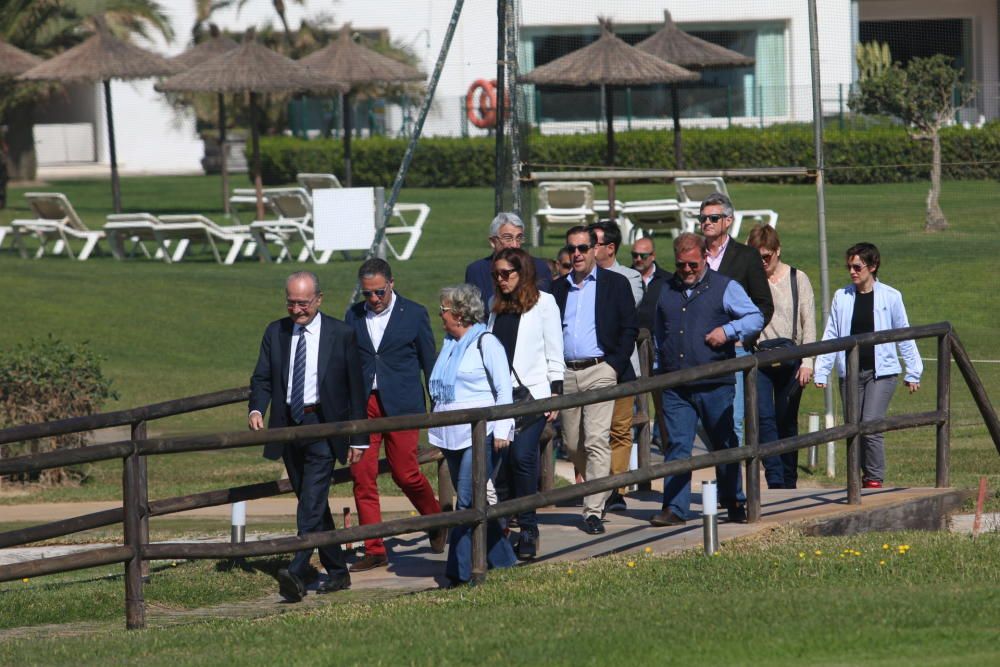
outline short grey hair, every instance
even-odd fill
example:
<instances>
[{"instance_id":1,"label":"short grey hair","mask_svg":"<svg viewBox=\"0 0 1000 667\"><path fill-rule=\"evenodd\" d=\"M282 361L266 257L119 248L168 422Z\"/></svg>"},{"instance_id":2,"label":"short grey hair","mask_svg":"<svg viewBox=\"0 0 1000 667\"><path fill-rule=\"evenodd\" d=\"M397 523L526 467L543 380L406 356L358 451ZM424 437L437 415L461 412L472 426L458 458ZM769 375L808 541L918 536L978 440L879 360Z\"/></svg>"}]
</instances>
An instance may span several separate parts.
<instances>
[{"instance_id":1,"label":"short grey hair","mask_svg":"<svg viewBox=\"0 0 1000 667\"><path fill-rule=\"evenodd\" d=\"M717 192L707 196L701 202L699 212L703 211L707 206L718 205L723 207L723 212L726 217L730 217L734 215L734 208L730 199L727 195Z\"/></svg>"},{"instance_id":2,"label":"short grey hair","mask_svg":"<svg viewBox=\"0 0 1000 667\"><path fill-rule=\"evenodd\" d=\"M485 306L479 288L470 284L443 287L439 293L440 304L450 303L451 313L465 326L471 326L482 321Z\"/></svg>"},{"instance_id":3,"label":"short grey hair","mask_svg":"<svg viewBox=\"0 0 1000 667\"><path fill-rule=\"evenodd\" d=\"M516 213L510 212L501 212L492 220L490 228L490 237L494 237L498 236L500 228L505 225L512 225L522 230L526 229L524 223Z\"/></svg>"},{"instance_id":4,"label":"short grey hair","mask_svg":"<svg viewBox=\"0 0 1000 667\"><path fill-rule=\"evenodd\" d=\"M289 275L285 284L286 294L291 283L297 280L308 278L312 282L314 289L314 294L320 294L321 292L319 278L314 272L308 271L299 271Z\"/></svg>"}]
</instances>

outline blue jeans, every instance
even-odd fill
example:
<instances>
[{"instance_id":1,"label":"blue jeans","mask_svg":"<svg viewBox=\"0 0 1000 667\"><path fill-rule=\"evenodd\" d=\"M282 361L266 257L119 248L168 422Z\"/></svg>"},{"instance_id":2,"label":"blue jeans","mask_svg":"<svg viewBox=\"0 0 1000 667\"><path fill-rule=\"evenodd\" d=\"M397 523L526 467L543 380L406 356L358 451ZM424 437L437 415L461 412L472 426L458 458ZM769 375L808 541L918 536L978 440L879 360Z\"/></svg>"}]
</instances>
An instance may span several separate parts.
<instances>
[{"instance_id":1,"label":"blue jeans","mask_svg":"<svg viewBox=\"0 0 1000 667\"><path fill-rule=\"evenodd\" d=\"M702 422L709 439L708 446L713 451L738 447L733 425L733 400L734 388L732 384L693 385L663 390L662 405L668 436L665 461L687 459L691 457L698 420ZM671 510L679 518L688 519L691 499L691 472L664 478L663 508ZM745 501L742 486L739 463L716 466L719 501L724 505Z\"/></svg>"},{"instance_id":2,"label":"blue jeans","mask_svg":"<svg viewBox=\"0 0 1000 667\"><path fill-rule=\"evenodd\" d=\"M446 570L448 578L456 582L465 582L471 580L472 556L472 526L457 526L451 529ZM473 492L472 477L472 446L461 450L441 450L447 462L451 478L457 497L456 510L471 508ZM487 558L489 567L510 567L516 564L516 557L508 540L504 538L503 533L497 520L487 521ZM487 457L487 468L491 469L493 439L491 435L486 441Z\"/></svg>"},{"instance_id":3,"label":"blue jeans","mask_svg":"<svg viewBox=\"0 0 1000 667\"><path fill-rule=\"evenodd\" d=\"M743 372L738 372L734 374L736 379L735 389L735 393L733 401L733 414L734 428L739 446L743 446L744 442L744 428L745 410L744 387L744 376ZM735 346L735 356L738 357L748 356L749 352L743 346Z\"/></svg>"},{"instance_id":4,"label":"blue jeans","mask_svg":"<svg viewBox=\"0 0 1000 667\"><path fill-rule=\"evenodd\" d=\"M532 423L522 430L517 431L510 445L499 453L498 478L502 478L502 482L498 480L496 486L499 500L502 501L534 494L538 492L539 471L539 440L546 423L544 415L539 415ZM518 515L518 522L521 528L537 533L537 519L535 510L531 510Z\"/></svg>"},{"instance_id":5,"label":"blue jeans","mask_svg":"<svg viewBox=\"0 0 1000 667\"><path fill-rule=\"evenodd\" d=\"M761 443L768 443L798 435L798 413L802 392L797 377L800 362L790 366L783 364L776 367L760 367L757 377L759 416L759 434ZM763 461L768 489L797 489L798 451L792 451L778 456L766 457Z\"/></svg>"}]
</instances>

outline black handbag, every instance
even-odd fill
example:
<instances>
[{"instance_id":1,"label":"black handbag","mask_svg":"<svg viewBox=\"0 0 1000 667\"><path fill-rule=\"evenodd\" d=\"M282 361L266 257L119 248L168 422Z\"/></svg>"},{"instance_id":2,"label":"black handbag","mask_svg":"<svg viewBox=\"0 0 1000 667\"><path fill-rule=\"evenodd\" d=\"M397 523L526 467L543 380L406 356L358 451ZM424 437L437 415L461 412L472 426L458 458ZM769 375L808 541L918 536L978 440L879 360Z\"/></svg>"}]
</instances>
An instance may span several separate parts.
<instances>
[{"instance_id":1,"label":"black handbag","mask_svg":"<svg viewBox=\"0 0 1000 667\"><path fill-rule=\"evenodd\" d=\"M512 400L513 404L525 403L534 400L526 386L522 382L512 364L510 369L519 386L512 389ZM487 334L483 333L477 341L477 346L482 360L488 383L495 400L499 397L490 373L485 363L482 348L482 338ZM520 431L538 419L539 414L530 414L515 417L515 431Z\"/></svg>"},{"instance_id":2,"label":"black handbag","mask_svg":"<svg viewBox=\"0 0 1000 667\"><path fill-rule=\"evenodd\" d=\"M794 347L797 336L798 314L798 296L797 273L795 268L791 267L790 272L793 312L793 325L792 338L776 338L758 342L756 347L758 351L781 349L785 348ZM799 364L801 360L797 359L792 359L780 362L774 362L769 366L773 368L781 367L787 369L795 368Z\"/></svg>"}]
</instances>

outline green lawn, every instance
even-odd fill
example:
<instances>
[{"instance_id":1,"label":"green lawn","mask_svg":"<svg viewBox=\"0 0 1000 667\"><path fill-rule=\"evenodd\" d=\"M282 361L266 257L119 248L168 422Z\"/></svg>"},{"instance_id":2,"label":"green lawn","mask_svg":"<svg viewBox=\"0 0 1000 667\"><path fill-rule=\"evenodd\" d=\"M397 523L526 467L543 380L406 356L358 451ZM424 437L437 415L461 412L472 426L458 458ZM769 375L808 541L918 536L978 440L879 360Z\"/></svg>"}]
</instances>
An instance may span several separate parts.
<instances>
[{"instance_id":1,"label":"green lawn","mask_svg":"<svg viewBox=\"0 0 1000 667\"><path fill-rule=\"evenodd\" d=\"M7 248L0 250L0 307L18 321L0 328L0 348L48 333L68 341L87 340L106 359L104 368L121 397L109 410L247 384L265 322L284 315L282 281L294 265L262 265L253 261L220 268L205 254L173 266L142 260L118 262L105 255L80 264L61 258L23 261ZM870 240L883 249L882 279L903 290L912 323L951 320L974 359L999 359L992 335L998 321L1000 299L991 279L1000 227L995 182L945 182L941 201L954 229L932 236L921 232L925 184L827 187L827 210L832 286L845 284L842 250L855 241ZM492 214L492 192L486 189L407 189L400 200L428 202L433 210L413 260L394 263L398 291L425 304L434 305L439 287L461 281L466 263L487 253L487 227ZM152 458L150 464L153 498L274 478L279 467L259 459L255 450ZM808 272L819 291L815 189L810 185L735 184L729 189L740 208L773 208L779 212L784 258ZM205 177L123 178L124 208L159 213L201 211L221 221L218 179ZM993 489L1000 485L1000 461L955 370L953 482L971 487L980 473L990 475ZM933 429L890 434L889 474L897 484L933 483ZM245 429L244 406L232 406L153 423L154 432L176 433ZM31 496L36 500L120 497L118 463L91 466L81 487L47 490ZM106 181L64 181L49 188L66 193L88 223L97 228L110 208ZM353 290L357 262L334 261L317 269L323 283L326 312L341 316ZM912 398L899 392L892 406L894 413L933 408L935 367L928 361L922 391ZM624 200L670 196L668 185L620 185L617 196ZM1000 393L1000 364L986 363L977 366L995 401ZM9 209L0 212L0 223L28 214L20 189L11 189ZM822 410L822 393L812 388L805 393L802 414ZM552 239L538 254L554 256L558 239ZM670 264L670 246L660 244L661 264ZM930 341L920 344L923 356L936 356Z\"/></svg>"},{"instance_id":2,"label":"green lawn","mask_svg":"<svg viewBox=\"0 0 1000 667\"><path fill-rule=\"evenodd\" d=\"M527 665L690 664L995 665L1000 659L1000 534L986 534L977 539L940 533L884 533L842 538L806 538L784 530L765 538L726 545L719 557L708 558L695 551L672 557L627 554L574 564L551 564L491 573L485 586L366 601L355 590L322 607L263 619L224 618L137 633L122 632L121 579L94 579L73 585L66 580L0 584L0 601L24 623L106 619L110 629L83 637L22 639L0 643L8 664L141 664L178 666L239 663L316 665L337 664L463 664L504 661ZM248 599L253 586L275 587L265 574L275 561L252 561L252 572L220 572L210 564L185 564L161 570L147 589L147 599L165 607L184 607L196 602L203 587L223 588L219 598Z\"/></svg>"}]
</instances>

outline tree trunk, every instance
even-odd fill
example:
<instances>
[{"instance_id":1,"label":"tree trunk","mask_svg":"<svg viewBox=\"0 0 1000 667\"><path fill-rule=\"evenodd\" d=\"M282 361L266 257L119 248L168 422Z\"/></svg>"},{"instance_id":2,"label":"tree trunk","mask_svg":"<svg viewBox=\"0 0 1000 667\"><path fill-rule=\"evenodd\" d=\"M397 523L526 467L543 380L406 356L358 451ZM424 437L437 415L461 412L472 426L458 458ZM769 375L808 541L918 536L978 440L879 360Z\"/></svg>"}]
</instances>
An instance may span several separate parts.
<instances>
[{"instance_id":1,"label":"tree trunk","mask_svg":"<svg viewBox=\"0 0 1000 667\"><path fill-rule=\"evenodd\" d=\"M33 104L24 104L9 110L6 114L8 129L6 136L8 151L7 159L9 170L9 178L13 180L34 181L37 175L37 159L35 151L33 135Z\"/></svg>"},{"instance_id":2,"label":"tree trunk","mask_svg":"<svg viewBox=\"0 0 1000 667\"><path fill-rule=\"evenodd\" d=\"M932 149L931 188L928 194L925 225L925 231L940 231L948 228L948 223L939 204L939 199L941 187L941 149L939 132L936 130L931 133Z\"/></svg>"}]
</instances>

